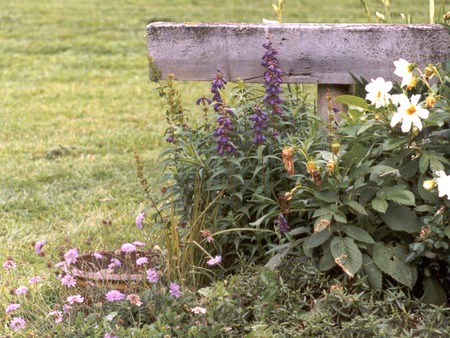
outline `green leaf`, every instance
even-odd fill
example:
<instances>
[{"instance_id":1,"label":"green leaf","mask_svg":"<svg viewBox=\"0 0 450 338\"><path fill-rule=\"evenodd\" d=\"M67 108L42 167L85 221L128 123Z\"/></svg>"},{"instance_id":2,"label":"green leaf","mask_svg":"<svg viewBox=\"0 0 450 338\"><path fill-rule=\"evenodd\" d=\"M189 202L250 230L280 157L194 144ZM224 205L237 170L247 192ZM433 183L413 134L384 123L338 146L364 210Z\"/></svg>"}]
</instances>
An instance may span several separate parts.
<instances>
[{"instance_id":1,"label":"green leaf","mask_svg":"<svg viewBox=\"0 0 450 338\"><path fill-rule=\"evenodd\" d=\"M352 278L362 266L362 255L359 249L352 238L347 237L343 238L339 237L334 237L331 241L330 246L331 252L334 258L337 265L340 266L345 273Z\"/></svg>"},{"instance_id":2,"label":"green leaf","mask_svg":"<svg viewBox=\"0 0 450 338\"><path fill-rule=\"evenodd\" d=\"M323 230L315 233L308 238L304 243L305 248L306 250L311 249L312 249L321 245L327 241L330 237L332 233L331 231L327 230Z\"/></svg>"},{"instance_id":3,"label":"green leaf","mask_svg":"<svg viewBox=\"0 0 450 338\"><path fill-rule=\"evenodd\" d=\"M348 106L353 106L364 109L364 110L368 110L368 105L365 99L352 95L342 95L334 98L335 101L338 102L345 104Z\"/></svg>"},{"instance_id":4,"label":"green leaf","mask_svg":"<svg viewBox=\"0 0 450 338\"><path fill-rule=\"evenodd\" d=\"M382 164L374 166L368 171L372 174L378 177L382 177L386 175L391 175L395 177L398 177L399 175L399 171L398 169L385 165Z\"/></svg>"},{"instance_id":5,"label":"green leaf","mask_svg":"<svg viewBox=\"0 0 450 338\"><path fill-rule=\"evenodd\" d=\"M385 245L382 241L375 244L372 257L376 265L380 270L388 275L398 282L410 288L413 288L414 278L413 265L406 263L406 258L408 254L408 249L400 246L395 246Z\"/></svg>"},{"instance_id":6,"label":"green leaf","mask_svg":"<svg viewBox=\"0 0 450 338\"><path fill-rule=\"evenodd\" d=\"M337 192L328 190L326 191L320 191L315 193L315 197L327 203L334 203L338 202L338 198L336 193Z\"/></svg>"},{"instance_id":7,"label":"green leaf","mask_svg":"<svg viewBox=\"0 0 450 338\"><path fill-rule=\"evenodd\" d=\"M423 283L424 293L422 298L423 302L427 304L431 304L439 306L447 304L447 297L446 293L441 284L434 276L424 277Z\"/></svg>"},{"instance_id":8,"label":"green leaf","mask_svg":"<svg viewBox=\"0 0 450 338\"><path fill-rule=\"evenodd\" d=\"M428 168L430 161L430 159L427 153L425 151L420 158L419 163L419 169L422 174L426 172Z\"/></svg>"},{"instance_id":9,"label":"green leaf","mask_svg":"<svg viewBox=\"0 0 450 338\"><path fill-rule=\"evenodd\" d=\"M365 122L362 126L357 132L357 136L361 135L364 132L372 127L380 124L377 120L373 119L375 120L370 120Z\"/></svg>"},{"instance_id":10,"label":"green leaf","mask_svg":"<svg viewBox=\"0 0 450 338\"><path fill-rule=\"evenodd\" d=\"M361 214L367 215L367 213L365 209L362 205L355 201L351 201L351 200L344 203L347 205L354 211Z\"/></svg>"},{"instance_id":11,"label":"green leaf","mask_svg":"<svg viewBox=\"0 0 450 338\"><path fill-rule=\"evenodd\" d=\"M351 237L352 238L360 242L362 242L370 244L375 244L375 242L370 234L365 230L359 227L355 226L347 226L343 228L344 233Z\"/></svg>"},{"instance_id":12,"label":"green leaf","mask_svg":"<svg viewBox=\"0 0 450 338\"><path fill-rule=\"evenodd\" d=\"M365 254L362 255L363 261L363 270L366 275L368 279L369 285L373 290L380 291L382 288L382 273L378 267L375 264L371 257Z\"/></svg>"},{"instance_id":13,"label":"green leaf","mask_svg":"<svg viewBox=\"0 0 450 338\"><path fill-rule=\"evenodd\" d=\"M367 154L367 149L365 148L360 145L355 145L348 151L341 156L341 161L345 164L347 168L349 168L359 163Z\"/></svg>"},{"instance_id":14,"label":"green leaf","mask_svg":"<svg viewBox=\"0 0 450 338\"><path fill-rule=\"evenodd\" d=\"M398 205L394 203L389 203L389 206L385 213L380 215L382 219L390 229L397 231L404 231L408 233L413 233L421 230L421 223L419 219L415 213L411 209L407 207Z\"/></svg>"},{"instance_id":15,"label":"green leaf","mask_svg":"<svg viewBox=\"0 0 450 338\"><path fill-rule=\"evenodd\" d=\"M444 232L447 237L450 238L450 225L449 225L445 227Z\"/></svg>"},{"instance_id":16,"label":"green leaf","mask_svg":"<svg viewBox=\"0 0 450 338\"><path fill-rule=\"evenodd\" d=\"M406 205L415 206L415 196L411 191L407 190L405 186L401 185L390 187L385 187L380 190L377 194L377 198L384 200L392 201L400 205Z\"/></svg>"},{"instance_id":17,"label":"green leaf","mask_svg":"<svg viewBox=\"0 0 450 338\"><path fill-rule=\"evenodd\" d=\"M328 246L326 246L323 252L323 254L319 262L319 270L322 271L327 271L334 267L336 264L334 259L331 253L330 247Z\"/></svg>"},{"instance_id":18,"label":"green leaf","mask_svg":"<svg viewBox=\"0 0 450 338\"><path fill-rule=\"evenodd\" d=\"M338 222L346 224L347 223L347 219L344 213L340 211L335 211L333 215L334 220Z\"/></svg>"},{"instance_id":19,"label":"green leaf","mask_svg":"<svg viewBox=\"0 0 450 338\"><path fill-rule=\"evenodd\" d=\"M372 201L372 208L380 213L385 213L388 208L388 202L382 199L376 198L373 200Z\"/></svg>"}]
</instances>

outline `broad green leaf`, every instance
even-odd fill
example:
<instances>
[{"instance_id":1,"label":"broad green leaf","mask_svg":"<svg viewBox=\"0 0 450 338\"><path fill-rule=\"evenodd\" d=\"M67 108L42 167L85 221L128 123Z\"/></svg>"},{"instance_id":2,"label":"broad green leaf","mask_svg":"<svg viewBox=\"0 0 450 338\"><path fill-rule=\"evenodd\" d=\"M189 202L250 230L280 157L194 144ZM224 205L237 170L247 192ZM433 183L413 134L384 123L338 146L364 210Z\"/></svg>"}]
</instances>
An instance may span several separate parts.
<instances>
[{"instance_id":1,"label":"broad green leaf","mask_svg":"<svg viewBox=\"0 0 450 338\"><path fill-rule=\"evenodd\" d=\"M374 166L368 171L372 174L378 177L382 177L388 175L396 177L400 176L399 175L399 171L398 169L385 165L381 164L379 165Z\"/></svg>"},{"instance_id":2,"label":"broad green leaf","mask_svg":"<svg viewBox=\"0 0 450 338\"><path fill-rule=\"evenodd\" d=\"M357 132L357 134L358 136L365 132L367 130L376 125L380 125L380 123L376 120L373 119L373 120L366 121L362 126Z\"/></svg>"},{"instance_id":3,"label":"broad green leaf","mask_svg":"<svg viewBox=\"0 0 450 338\"><path fill-rule=\"evenodd\" d=\"M389 206L385 213L380 215L382 219L390 229L397 231L404 231L408 233L413 233L421 230L421 222L417 216L410 208L393 203L389 203Z\"/></svg>"},{"instance_id":4,"label":"broad green leaf","mask_svg":"<svg viewBox=\"0 0 450 338\"><path fill-rule=\"evenodd\" d=\"M413 265L406 263L406 258L409 250L401 246L394 246L386 245L382 242L379 242L374 245L372 258L378 268L398 282L412 289L414 282L414 278Z\"/></svg>"},{"instance_id":5,"label":"broad green leaf","mask_svg":"<svg viewBox=\"0 0 450 338\"><path fill-rule=\"evenodd\" d=\"M348 106L353 106L364 109L364 110L368 110L368 105L365 99L352 95L342 95L334 98L335 101L338 102L345 104Z\"/></svg>"},{"instance_id":6,"label":"broad green leaf","mask_svg":"<svg viewBox=\"0 0 450 338\"><path fill-rule=\"evenodd\" d=\"M427 171L430 161L430 159L427 153L425 151L420 158L419 163L419 169L422 174L423 174Z\"/></svg>"},{"instance_id":7,"label":"broad green leaf","mask_svg":"<svg viewBox=\"0 0 450 338\"><path fill-rule=\"evenodd\" d=\"M450 225L449 225L445 227L444 232L449 239L450 237Z\"/></svg>"},{"instance_id":8,"label":"broad green leaf","mask_svg":"<svg viewBox=\"0 0 450 338\"><path fill-rule=\"evenodd\" d=\"M352 278L362 266L362 255L359 249L352 238L346 237L345 238L339 237L334 237L331 241L330 246L331 252L335 260L335 262L346 274Z\"/></svg>"},{"instance_id":9,"label":"broad green leaf","mask_svg":"<svg viewBox=\"0 0 450 338\"><path fill-rule=\"evenodd\" d=\"M407 190L405 186L401 185L390 187L385 187L380 190L377 194L377 198L384 200L392 201L400 205L404 205L415 206L415 196L411 191Z\"/></svg>"},{"instance_id":10,"label":"broad green leaf","mask_svg":"<svg viewBox=\"0 0 450 338\"><path fill-rule=\"evenodd\" d=\"M323 254L319 262L319 270L322 271L327 271L334 267L336 264L334 259L331 253L330 247L328 246L326 246L324 250Z\"/></svg>"},{"instance_id":11,"label":"broad green leaf","mask_svg":"<svg viewBox=\"0 0 450 338\"><path fill-rule=\"evenodd\" d=\"M351 201L351 200L344 203L347 205L354 211L361 214L367 215L367 213L365 209L362 205L355 201Z\"/></svg>"},{"instance_id":12,"label":"broad green leaf","mask_svg":"<svg viewBox=\"0 0 450 338\"><path fill-rule=\"evenodd\" d=\"M383 149L384 151L388 151L393 149L402 147L403 145L407 143L407 139L389 138L387 138L384 143L383 145Z\"/></svg>"},{"instance_id":13,"label":"broad green leaf","mask_svg":"<svg viewBox=\"0 0 450 338\"><path fill-rule=\"evenodd\" d=\"M376 198L373 200L372 201L372 208L380 213L385 213L388 208L388 202L382 199Z\"/></svg>"},{"instance_id":14,"label":"broad green leaf","mask_svg":"<svg viewBox=\"0 0 450 338\"><path fill-rule=\"evenodd\" d=\"M333 215L334 220L338 222L346 224L347 223L347 219L344 213L340 211L335 211Z\"/></svg>"},{"instance_id":15,"label":"broad green leaf","mask_svg":"<svg viewBox=\"0 0 450 338\"><path fill-rule=\"evenodd\" d=\"M362 242L370 244L375 244L375 242L370 234L365 230L359 227L355 226L347 226L343 228L344 233L345 233L352 238L360 242Z\"/></svg>"},{"instance_id":16,"label":"broad green leaf","mask_svg":"<svg viewBox=\"0 0 450 338\"><path fill-rule=\"evenodd\" d=\"M347 168L349 168L359 163L367 154L367 149L363 147L360 145L355 145L348 151L341 156L341 161L344 163Z\"/></svg>"},{"instance_id":17,"label":"broad green leaf","mask_svg":"<svg viewBox=\"0 0 450 338\"><path fill-rule=\"evenodd\" d=\"M338 198L336 193L337 192L328 190L326 191L320 191L315 193L315 197L325 202L330 203L334 203L338 202Z\"/></svg>"},{"instance_id":18,"label":"broad green leaf","mask_svg":"<svg viewBox=\"0 0 450 338\"><path fill-rule=\"evenodd\" d=\"M439 306L447 304L447 297L446 292L443 288L440 282L433 276L429 276L424 278L423 283L424 293L422 298L423 302L427 304L431 304Z\"/></svg>"},{"instance_id":19,"label":"broad green leaf","mask_svg":"<svg viewBox=\"0 0 450 338\"><path fill-rule=\"evenodd\" d=\"M332 219L332 214L326 214L324 215L323 215L316 220L314 224L314 233L322 231L325 229L330 227L331 217Z\"/></svg>"},{"instance_id":20,"label":"broad green leaf","mask_svg":"<svg viewBox=\"0 0 450 338\"><path fill-rule=\"evenodd\" d=\"M322 230L324 231L317 232L311 235L304 243L305 248L308 250L308 249L312 249L321 245L327 241L330 237L332 233L331 231L327 230Z\"/></svg>"},{"instance_id":21,"label":"broad green leaf","mask_svg":"<svg viewBox=\"0 0 450 338\"><path fill-rule=\"evenodd\" d=\"M375 264L371 257L366 254L362 254L363 262L363 270L366 275L368 279L369 285L372 289L378 291L382 289L382 273L378 267Z\"/></svg>"}]
</instances>

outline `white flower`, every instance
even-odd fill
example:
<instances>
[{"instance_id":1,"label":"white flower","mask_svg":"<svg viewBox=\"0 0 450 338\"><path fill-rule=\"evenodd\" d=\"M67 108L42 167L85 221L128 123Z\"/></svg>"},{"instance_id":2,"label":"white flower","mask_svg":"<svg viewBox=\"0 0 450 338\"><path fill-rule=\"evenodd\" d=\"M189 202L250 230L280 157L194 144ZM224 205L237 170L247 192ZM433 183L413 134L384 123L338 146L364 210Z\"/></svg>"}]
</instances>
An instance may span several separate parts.
<instances>
[{"instance_id":1,"label":"white flower","mask_svg":"<svg viewBox=\"0 0 450 338\"><path fill-rule=\"evenodd\" d=\"M442 196L447 195L447 199L449 199L450 201L450 175L446 175L444 171L440 170L442 171L437 171L436 174L439 177L436 179L438 187L439 197L444 197Z\"/></svg>"},{"instance_id":2,"label":"white flower","mask_svg":"<svg viewBox=\"0 0 450 338\"><path fill-rule=\"evenodd\" d=\"M191 311L192 312L196 314L202 313L203 314L207 313L206 312L206 309L205 308L197 307L199 306L192 308Z\"/></svg>"},{"instance_id":3,"label":"white flower","mask_svg":"<svg viewBox=\"0 0 450 338\"><path fill-rule=\"evenodd\" d=\"M412 72L415 67L416 66L403 59L401 57L399 60L394 62L394 64L396 68L394 72L394 74L395 74L402 78L401 88L402 87L407 86L410 82L413 76L413 72Z\"/></svg>"},{"instance_id":4,"label":"white flower","mask_svg":"<svg viewBox=\"0 0 450 338\"><path fill-rule=\"evenodd\" d=\"M411 102L405 94L401 94L396 97L394 101L398 101L399 106L397 112L393 116L390 125L393 127L402 121L401 131L405 133L410 131L412 126L416 126L420 130L422 130L422 123L420 118L424 119L428 118L429 111L421 107L418 103L420 99L420 95L419 94L411 96Z\"/></svg>"},{"instance_id":5,"label":"white flower","mask_svg":"<svg viewBox=\"0 0 450 338\"><path fill-rule=\"evenodd\" d=\"M385 107L389 104L390 95L387 93L392 89L393 85L391 81L386 82L383 78L379 77L375 80L371 78L371 83L367 84L365 88L367 92L366 99L371 101L372 104L375 104L376 108Z\"/></svg>"}]
</instances>

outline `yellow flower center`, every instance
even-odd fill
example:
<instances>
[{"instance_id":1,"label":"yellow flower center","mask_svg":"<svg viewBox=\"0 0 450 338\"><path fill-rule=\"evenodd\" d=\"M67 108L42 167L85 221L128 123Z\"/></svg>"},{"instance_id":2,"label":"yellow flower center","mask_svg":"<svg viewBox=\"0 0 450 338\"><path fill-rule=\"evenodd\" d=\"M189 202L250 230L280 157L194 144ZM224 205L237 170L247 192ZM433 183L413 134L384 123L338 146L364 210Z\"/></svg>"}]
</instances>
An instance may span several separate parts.
<instances>
[{"instance_id":1,"label":"yellow flower center","mask_svg":"<svg viewBox=\"0 0 450 338\"><path fill-rule=\"evenodd\" d=\"M411 105L406 111L406 112L408 115L412 115L416 113L416 107L413 105Z\"/></svg>"}]
</instances>

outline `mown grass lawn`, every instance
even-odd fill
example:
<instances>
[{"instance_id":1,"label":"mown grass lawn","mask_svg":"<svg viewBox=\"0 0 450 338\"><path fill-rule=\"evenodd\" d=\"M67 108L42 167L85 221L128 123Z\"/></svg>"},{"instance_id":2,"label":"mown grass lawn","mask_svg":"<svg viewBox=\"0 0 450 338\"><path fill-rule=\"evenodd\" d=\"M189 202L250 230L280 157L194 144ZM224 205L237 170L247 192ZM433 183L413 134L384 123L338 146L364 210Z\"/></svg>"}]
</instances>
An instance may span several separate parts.
<instances>
[{"instance_id":1,"label":"mown grass lawn","mask_svg":"<svg viewBox=\"0 0 450 338\"><path fill-rule=\"evenodd\" d=\"M112 1L90 0L74 1L46 0L42 1L7 1L2 3L0 39L0 225L0 258L11 256L21 265L27 265L29 271L23 277L25 281L31 274L45 274L45 261L35 257L31 243L45 238L53 246L70 243L78 247L111 248L126 240L139 239L133 219L145 201L135 174L134 151L138 152L145 164L147 176L156 182L159 175L157 160L165 124L161 112L163 104L148 77L145 32L146 25L153 21L205 21L260 22L263 17L273 19L272 0L229 0L225 2L217 0L145 0ZM363 8L358 0L322 1L300 1L285 1L285 22L367 22ZM423 0L408 1L414 22L426 22L429 12ZM191 100L209 89L207 83L197 84L179 83L180 92ZM403 2L393 2L392 15L400 22L399 13L406 11ZM367 1L372 13L383 8L380 1ZM9 286L0 278L2 294L8 292ZM195 109L194 102L185 102L186 109Z\"/></svg>"}]
</instances>

